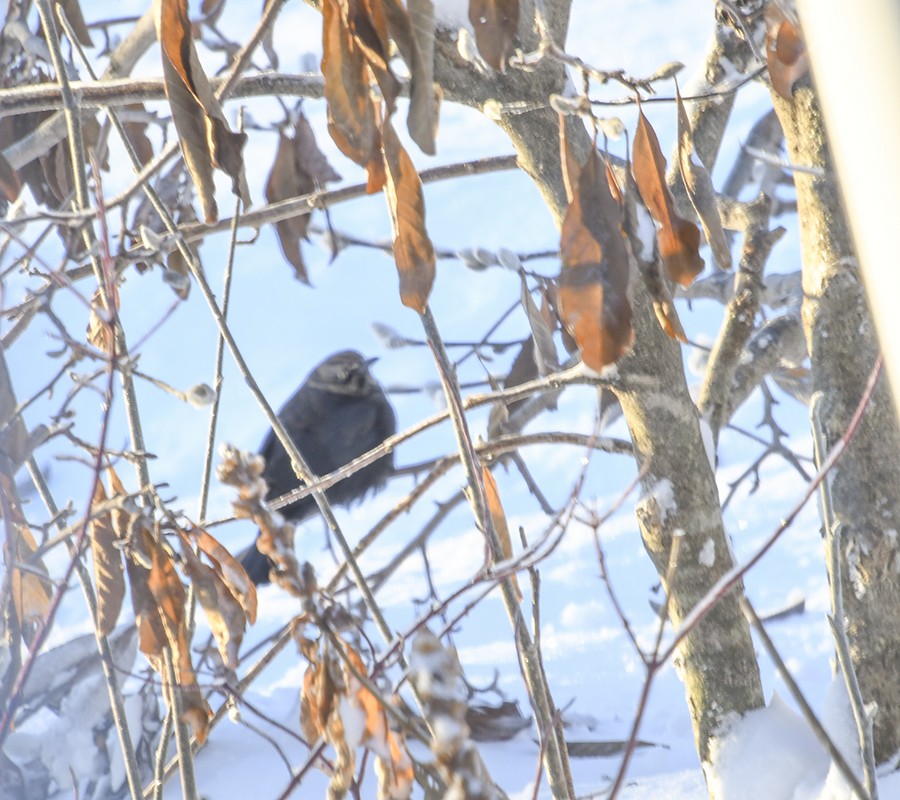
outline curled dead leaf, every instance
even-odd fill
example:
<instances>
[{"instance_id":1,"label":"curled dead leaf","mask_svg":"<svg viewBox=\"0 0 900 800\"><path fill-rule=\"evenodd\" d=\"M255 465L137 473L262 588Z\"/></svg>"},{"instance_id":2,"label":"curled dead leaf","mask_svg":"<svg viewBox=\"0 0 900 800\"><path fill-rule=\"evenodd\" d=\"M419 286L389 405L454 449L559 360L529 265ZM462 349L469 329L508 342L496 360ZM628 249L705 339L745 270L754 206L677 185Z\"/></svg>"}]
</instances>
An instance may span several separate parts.
<instances>
[{"instance_id":1,"label":"curled dead leaf","mask_svg":"<svg viewBox=\"0 0 900 800\"><path fill-rule=\"evenodd\" d=\"M495 70L503 72L518 30L519 16L519 0L469 0L469 20L473 27L478 52L487 64Z\"/></svg>"},{"instance_id":2,"label":"curled dead leaf","mask_svg":"<svg viewBox=\"0 0 900 800\"><path fill-rule=\"evenodd\" d=\"M773 89L783 98L788 101L793 100L793 86L809 72L809 61L807 51L799 30L784 14L777 3L768 3L765 14L767 67Z\"/></svg>"},{"instance_id":3,"label":"curled dead leaf","mask_svg":"<svg viewBox=\"0 0 900 800\"><path fill-rule=\"evenodd\" d=\"M699 254L700 233L697 226L679 216L675 210L674 203L666 182L666 160L662 153L656 133L641 110L633 145L633 175L641 198L659 227L657 234L660 253L670 278L683 286L688 286L703 269L703 261Z\"/></svg>"},{"instance_id":4,"label":"curled dead leaf","mask_svg":"<svg viewBox=\"0 0 900 800\"><path fill-rule=\"evenodd\" d=\"M629 348L633 337L631 305L628 296L629 261L621 227L620 210L610 192L605 164L593 147L587 161L577 176L577 185L563 221L561 239L562 269L559 280L559 311L561 320L577 342L585 365L597 371L614 362Z\"/></svg>"},{"instance_id":5,"label":"curled dead leaf","mask_svg":"<svg viewBox=\"0 0 900 800\"><path fill-rule=\"evenodd\" d=\"M185 162L198 194L205 222L215 222L218 216L213 175L213 168L220 168L232 178L232 190L249 206L250 199L241 152L247 138L246 134L231 132L201 64L193 40L186 0L160 0L157 10L156 25L162 52L163 75L166 92Z\"/></svg>"},{"instance_id":6,"label":"curled dead leaf","mask_svg":"<svg viewBox=\"0 0 900 800\"><path fill-rule=\"evenodd\" d=\"M400 281L400 294L403 304L421 313L425 310L435 277L435 258L433 246L426 230L424 200L421 181L412 160L400 142L389 120L385 120L383 128L384 161L386 176L385 193L390 211L394 235L393 250Z\"/></svg>"},{"instance_id":7,"label":"curled dead leaf","mask_svg":"<svg viewBox=\"0 0 900 800\"><path fill-rule=\"evenodd\" d=\"M117 545L118 540L112 522L112 515L110 511L106 511L92 519L89 530L94 567L97 603L97 627L102 634L108 636L115 628L120 613L125 592L124 569L121 550ZM92 507L101 504L107 499L103 483L97 481Z\"/></svg>"},{"instance_id":8,"label":"curled dead leaf","mask_svg":"<svg viewBox=\"0 0 900 800\"><path fill-rule=\"evenodd\" d=\"M482 466L482 472L488 509L501 546L501 556L503 560L510 560L513 555L510 532L508 522L500 500L498 488L492 473L486 466ZM512 573L511 579L517 598L520 604L523 598L516 574Z\"/></svg>"},{"instance_id":9,"label":"curled dead leaf","mask_svg":"<svg viewBox=\"0 0 900 800\"><path fill-rule=\"evenodd\" d=\"M676 83L678 153L679 167L688 197L702 225L706 238L716 262L722 270L730 270L732 266L732 256L730 247L722 225L716 200L716 194L709 173L694 151L693 136L687 112Z\"/></svg>"}]
</instances>

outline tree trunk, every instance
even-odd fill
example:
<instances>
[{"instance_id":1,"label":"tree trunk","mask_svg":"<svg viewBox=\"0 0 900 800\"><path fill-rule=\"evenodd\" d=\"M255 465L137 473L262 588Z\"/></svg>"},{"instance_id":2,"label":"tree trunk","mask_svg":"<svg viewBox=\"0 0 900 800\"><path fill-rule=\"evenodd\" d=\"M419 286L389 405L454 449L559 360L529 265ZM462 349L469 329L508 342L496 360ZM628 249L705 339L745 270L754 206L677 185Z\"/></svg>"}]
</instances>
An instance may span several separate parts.
<instances>
[{"instance_id":1,"label":"tree trunk","mask_svg":"<svg viewBox=\"0 0 900 800\"><path fill-rule=\"evenodd\" d=\"M833 471L832 488L836 519L843 524L841 564L844 611L853 660L865 702L877 702L878 710L874 722L875 759L882 763L900 751L900 680L896 677L900 655L900 434L886 379L882 378L849 448ZM847 222L844 216L820 108L808 81L797 87L791 103L775 96L775 106L782 123L792 164L820 168L824 177L795 172L801 238L803 287L803 320L809 346L815 390L823 392L822 422L829 449L844 433L862 395L879 350Z\"/></svg>"},{"instance_id":2,"label":"tree trunk","mask_svg":"<svg viewBox=\"0 0 900 800\"><path fill-rule=\"evenodd\" d=\"M701 435L697 410L688 392L679 347L662 332L642 285L635 286L635 346L618 365L624 389L619 396L635 445L639 464L648 466L643 481L644 498L637 511L643 539L662 580L666 581L673 538L680 537L679 558L672 583L666 586L672 619L676 626L733 563L723 524L715 479ZM676 660L685 685L698 753L705 765L709 759L711 741L729 716L743 714L764 704L758 667L748 625L739 608L735 590L684 640ZM454 50L444 47L438 57L440 79L445 91L456 99L483 108L490 102L493 117L509 136L517 152L520 166L533 178L557 224L561 224L567 205L559 158L558 118L546 107L525 113L505 113L503 105L562 89L564 74L559 65L545 64L525 80L514 72L486 79L459 62ZM577 120L569 122L569 139L576 153L584 154L591 145L584 126ZM701 550L715 555L712 564L700 556Z\"/></svg>"}]
</instances>

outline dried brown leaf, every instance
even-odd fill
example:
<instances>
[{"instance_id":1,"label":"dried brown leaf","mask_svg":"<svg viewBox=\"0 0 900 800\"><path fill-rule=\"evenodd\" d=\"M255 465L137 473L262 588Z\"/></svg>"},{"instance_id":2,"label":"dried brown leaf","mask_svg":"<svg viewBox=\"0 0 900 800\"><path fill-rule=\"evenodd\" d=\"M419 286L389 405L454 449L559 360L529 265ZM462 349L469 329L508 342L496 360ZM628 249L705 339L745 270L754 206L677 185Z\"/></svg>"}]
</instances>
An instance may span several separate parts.
<instances>
[{"instance_id":1,"label":"dried brown leaf","mask_svg":"<svg viewBox=\"0 0 900 800\"><path fill-rule=\"evenodd\" d=\"M596 150L592 149L584 166L578 175L577 190L564 218L561 236L562 271L560 275L559 308L561 320L576 340L585 365L597 371L616 361L629 347L633 338L631 305L627 294L628 288L629 262L621 228L620 211L610 192L604 164Z\"/></svg>"},{"instance_id":2,"label":"dried brown leaf","mask_svg":"<svg viewBox=\"0 0 900 800\"><path fill-rule=\"evenodd\" d=\"M104 308L99 289L94 292L91 304L91 312L86 330L87 341L99 350L108 354L112 353L114 340L113 330L108 320L109 314Z\"/></svg>"},{"instance_id":3,"label":"dried brown leaf","mask_svg":"<svg viewBox=\"0 0 900 800\"><path fill-rule=\"evenodd\" d=\"M196 187L205 221L211 223L217 220L217 207L214 195L213 169L218 166L231 177L233 191L248 205L250 200L241 151L247 138L245 134L231 131L201 65L193 41L186 0L161 0L157 20L158 36L161 44L164 84L187 168Z\"/></svg>"},{"instance_id":4,"label":"dried brown leaf","mask_svg":"<svg viewBox=\"0 0 900 800\"><path fill-rule=\"evenodd\" d=\"M0 152L0 191L9 202L15 202L21 191L22 185L19 176L5 157Z\"/></svg>"},{"instance_id":5,"label":"dried brown leaf","mask_svg":"<svg viewBox=\"0 0 900 800\"><path fill-rule=\"evenodd\" d=\"M399 275L401 300L403 304L421 313L425 310L435 277L435 257L433 247L425 226L425 210L421 181L412 161L400 142L388 119L383 124L384 159L386 178L385 192L390 210L394 234L393 252Z\"/></svg>"},{"instance_id":6,"label":"dried brown leaf","mask_svg":"<svg viewBox=\"0 0 900 800\"><path fill-rule=\"evenodd\" d=\"M693 136L687 112L676 84L678 153L679 167L689 199L700 220L715 261L724 270L730 270L732 266L732 254L722 224L718 209L715 190L709 173L694 151Z\"/></svg>"},{"instance_id":7,"label":"dried brown leaf","mask_svg":"<svg viewBox=\"0 0 900 800\"><path fill-rule=\"evenodd\" d=\"M139 121L126 121L123 125L127 138L134 150L139 161L142 166L150 162L154 156L153 146L146 134L147 123ZM144 113L145 109L143 103L134 103L124 106L125 111Z\"/></svg>"},{"instance_id":8,"label":"dried brown leaf","mask_svg":"<svg viewBox=\"0 0 900 800\"><path fill-rule=\"evenodd\" d=\"M539 375L544 376L559 370L559 361L553 337L552 321L546 297L542 289L542 308L538 308L531 295L524 274L521 274L521 301L526 313L536 347L533 352L534 360Z\"/></svg>"},{"instance_id":9,"label":"dried brown leaf","mask_svg":"<svg viewBox=\"0 0 900 800\"><path fill-rule=\"evenodd\" d=\"M161 660L166 642L166 633L153 595L149 588L150 570L135 560L133 556L125 560L126 572L131 592L132 605L139 634L139 650L148 657L153 668L161 671ZM143 531L142 530L132 543L132 547L139 547L143 552L144 544ZM150 559L145 554L144 558Z\"/></svg>"},{"instance_id":10,"label":"dried brown leaf","mask_svg":"<svg viewBox=\"0 0 900 800\"><path fill-rule=\"evenodd\" d=\"M657 234L660 253L670 278L683 286L688 286L703 269L703 261L699 254L700 232L696 225L680 217L674 209L674 203L666 183L666 160L662 153L656 133L641 110L633 146L633 174L640 195L659 227Z\"/></svg>"},{"instance_id":11,"label":"dried brown leaf","mask_svg":"<svg viewBox=\"0 0 900 800\"><path fill-rule=\"evenodd\" d=\"M239 648L245 632L247 619L242 607L230 589L214 568L203 564L193 549L190 541L183 533L179 532L182 547L183 565L185 572L191 580L191 584L204 611L226 668L233 670L237 668Z\"/></svg>"},{"instance_id":12,"label":"dried brown leaf","mask_svg":"<svg viewBox=\"0 0 900 800\"><path fill-rule=\"evenodd\" d=\"M222 544L206 531L202 529L194 528L191 533L200 550L210 558L216 571L242 606L248 621L252 624L256 622L257 608L257 592L255 586L248 576L241 562L232 555Z\"/></svg>"},{"instance_id":13,"label":"dried brown leaf","mask_svg":"<svg viewBox=\"0 0 900 800\"><path fill-rule=\"evenodd\" d=\"M314 189L306 174L298 172L294 141L280 134L274 162L265 187L265 196L268 202L273 203L297 195L307 194ZM303 283L310 284L307 270L300 245L300 240L305 238L311 216L307 213L276 222L276 232L283 255L294 270L295 277Z\"/></svg>"},{"instance_id":14,"label":"dried brown leaf","mask_svg":"<svg viewBox=\"0 0 900 800\"><path fill-rule=\"evenodd\" d=\"M340 180L340 175L335 171L317 145L313 131L306 117L299 114L292 137L280 135L274 163L265 187L265 196L270 203L310 193L323 187L326 183ZM308 272L302 254L300 240L306 237L311 214L307 213L276 222L276 230L281 248L286 260L294 267L295 275L301 282L309 284Z\"/></svg>"},{"instance_id":15,"label":"dried brown leaf","mask_svg":"<svg viewBox=\"0 0 900 800\"><path fill-rule=\"evenodd\" d=\"M633 177L627 172L625 190L623 197L623 207L625 214L625 226L642 280L652 300L654 312L660 325L669 336L683 342L687 341L686 336L677 313L671 293L669 284L662 275L653 240L647 241L646 231L653 230L653 222L647 209L640 201Z\"/></svg>"},{"instance_id":16,"label":"dried brown leaf","mask_svg":"<svg viewBox=\"0 0 900 800\"><path fill-rule=\"evenodd\" d=\"M410 103L407 118L407 125L410 136L424 153L434 155L439 102L434 83L434 39L435 17L433 0L409 0L406 7L398 0L365 0L370 12L394 42L410 73L409 99ZM389 112L393 110L393 98L387 98Z\"/></svg>"},{"instance_id":17,"label":"dried brown leaf","mask_svg":"<svg viewBox=\"0 0 900 800\"><path fill-rule=\"evenodd\" d=\"M376 121L374 104L370 95L365 55L351 33L342 13L340 0L323 0L322 6L323 22L323 55L321 66L324 82L324 93L328 108L328 128L334 142L346 156L361 166L366 166L377 151Z\"/></svg>"},{"instance_id":18,"label":"dried brown leaf","mask_svg":"<svg viewBox=\"0 0 900 800\"><path fill-rule=\"evenodd\" d=\"M410 136L423 152L429 155L436 155L435 138L438 124L440 93L436 88L434 81L434 51L435 13L433 0L407 0L414 41L412 63L407 62L411 73L410 104L407 119L407 125Z\"/></svg>"},{"instance_id":19,"label":"dried brown leaf","mask_svg":"<svg viewBox=\"0 0 900 800\"><path fill-rule=\"evenodd\" d=\"M581 167L568 140L566 129L566 118L560 113L559 118L560 144L560 161L562 168L562 175L568 203L572 203L577 186L578 175Z\"/></svg>"},{"instance_id":20,"label":"dried brown leaf","mask_svg":"<svg viewBox=\"0 0 900 800\"><path fill-rule=\"evenodd\" d=\"M313 129L305 115L299 113L294 129L293 140L296 156L296 167L298 171L308 176L315 188L320 188L331 182L341 181L341 176L328 161L325 155L318 146Z\"/></svg>"},{"instance_id":21,"label":"dried brown leaf","mask_svg":"<svg viewBox=\"0 0 900 800\"><path fill-rule=\"evenodd\" d=\"M469 0L469 19L473 27L477 47L480 55L495 70L503 72L517 32L519 19L519 0Z\"/></svg>"},{"instance_id":22,"label":"dried brown leaf","mask_svg":"<svg viewBox=\"0 0 900 800\"><path fill-rule=\"evenodd\" d=\"M4 545L4 557L7 565L15 565L10 570L10 591L17 620L24 640L30 648L38 631L49 613L52 590L49 574L42 560L37 555L37 544L14 498L14 493L7 485L10 479L4 474L0 474L0 489L11 502L11 518L9 525L11 532ZM11 545L13 552L8 552Z\"/></svg>"},{"instance_id":23,"label":"dried brown leaf","mask_svg":"<svg viewBox=\"0 0 900 800\"><path fill-rule=\"evenodd\" d=\"M90 525L90 537L94 566L97 601L97 626L101 633L108 636L114 629L120 613L125 591L124 568L121 551L117 544L118 539L112 525L111 511L107 511L93 518ZM92 505L98 505L107 499L103 485L98 479Z\"/></svg>"},{"instance_id":24,"label":"dried brown leaf","mask_svg":"<svg viewBox=\"0 0 900 800\"><path fill-rule=\"evenodd\" d=\"M111 513L111 518L113 529L117 537L121 540L129 538L129 523L130 517L126 509L114 509ZM107 468L107 475L110 485L110 497L126 497L128 493L118 476L114 468L111 466Z\"/></svg>"},{"instance_id":25,"label":"dried brown leaf","mask_svg":"<svg viewBox=\"0 0 900 800\"><path fill-rule=\"evenodd\" d=\"M482 472L488 509L501 546L501 556L503 560L510 560L513 555L511 539L508 522L500 500L497 484L491 472L487 467L483 465ZM523 600L516 573L512 573L511 577L518 601Z\"/></svg>"},{"instance_id":26,"label":"dried brown leaf","mask_svg":"<svg viewBox=\"0 0 900 800\"><path fill-rule=\"evenodd\" d=\"M305 737L310 744L325 736L332 711L336 703L336 695L342 682L336 662L327 645L320 657L311 661L304 675L304 680L301 692L300 725Z\"/></svg>"},{"instance_id":27,"label":"dried brown leaf","mask_svg":"<svg viewBox=\"0 0 900 800\"><path fill-rule=\"evenodd\" d=\"M181 696L181 719L189 724L195 737L200 742L205 741L212 712L201 694L191 660L190 643L186 614L186 594L171 557L166 550L146 528L143 532L146 549L150 552L152 565L147 580L147 585L158 610L158 618L164 631L168 646L171 652L175 675Z\"/></svg>"},{"instance_id":28,"label":"dried brown leaf","mask_svg":"<svg viewBox=\"0 0 900 800\"><path fill-rule=\"evenodd\" d=\"M809 72L809 60L805 45L798 30L775 3L768 3L765 18L767 34L766 38L767 66L773 89L785 100L791 101L793 97L793 86Z\"/></svg>"}]
</instances>

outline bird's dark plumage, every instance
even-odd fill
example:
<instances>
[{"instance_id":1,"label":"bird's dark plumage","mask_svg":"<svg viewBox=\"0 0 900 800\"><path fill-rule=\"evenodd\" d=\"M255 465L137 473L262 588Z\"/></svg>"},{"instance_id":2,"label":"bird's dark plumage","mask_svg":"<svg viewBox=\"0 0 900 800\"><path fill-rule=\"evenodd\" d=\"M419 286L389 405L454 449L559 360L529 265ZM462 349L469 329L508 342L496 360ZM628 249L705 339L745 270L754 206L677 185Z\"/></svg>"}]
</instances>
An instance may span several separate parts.
<instances>
[{"instance_id":1,"label":"bird's dark plumage","mask_svg":"<svg viewBox=\"0 0 900 800\"><path fill-rule=\"evenodd\" d=\"M396 417L384 391L369 371L369 362L355 351L342 351L331 356L317 366L279 412L279 418L314 474L321 476L336 470L376 446L396 432ZM382 486L394 471L392 452L326 490L326 496L333 505L345 505ZM266 463L263 475L269 487L267 499L274 499L298 487L301 483L295 475L288 455L271 430L259 450ZM243 555L242 563L255 584L268 583L271 563L253 544ZM317 507L311 494L279 510L288 519L301 521L315 514Z\"/></svg>"}]
</instances>

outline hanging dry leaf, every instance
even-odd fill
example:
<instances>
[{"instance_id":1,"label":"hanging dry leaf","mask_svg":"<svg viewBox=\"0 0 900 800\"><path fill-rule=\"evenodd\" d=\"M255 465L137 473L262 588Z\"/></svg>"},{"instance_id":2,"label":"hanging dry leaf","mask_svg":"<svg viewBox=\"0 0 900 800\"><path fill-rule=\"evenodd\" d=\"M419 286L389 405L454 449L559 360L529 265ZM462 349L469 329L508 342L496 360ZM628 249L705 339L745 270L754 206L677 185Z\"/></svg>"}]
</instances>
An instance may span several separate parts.
<instances>
[{"instance_id":1,"label":"hanging dry leaf","mask_svg":"<svg viewBox=\"0 0 900 800\"><path fill-rule=\"evenodd\" d=\"M245 134L231 131L201 65L193 41L186 0L160 0L156 22L159 40L161 44L164 84L187 168L195 185L206 223L217 221L217 207L214 195L213 169L218 167L231 177L233 191L249 206L250 199L241 152L247 138Z\"/></svg>"},{"instance_id":2,"label":"hanging dry leaf","mask_svg":"<svg viewBox=\"0 0 900 800\"><path fill-rule=\"evenodd\" d=\"M225 547L206 531L195 527L191 533L199 549L210 558L217 573L240 603L250 624L255 623L257 612L257 592L255 586L248 576L241 562L232 555Z\"/></svg>"},{"instance_id":3,"label":"hanging dry leaf","mask_svg":"<svg viewBox=\"0 0 900 800\"><path fill-rule=\"evenodd\" d=\"M379 31L390 37L407 66L410 74L409 103L407 126L411 137L423 152L430 155L435 153L435 137L439 104L433 75L435 14L433 0L410 0L405 8L401 0L366 0L366 4ZM394 97L386 97L389 117L393 110ZM389 47L389 42L383 41L383 47Z\"/></svg>"},{"instance_id":4,"label":"hanging dry leaf","mask_svg":"<svg viewBox=\"0 0 900 800\"><path fill-rule=\"evenodd\" d=\"M304 115L300 114L295 125L293 137L280 135L274 163L266 183L265 195L268 202L273 203L292 197L305 195L323 187L326 183L340 180L340 176L331 166L317 145L311 126ZM301 282L309 284L308 273L302 255L300 240L305 239L311 215L306 213L276 222L276 230L281 248L286 260L294 267L295 275Z\"/></svg>"},{"instance_id":5,"label":"hanging dry leaf","mask_svg":"<svg viewBox=\"0 0 900 800\"><path fill-rule=\"evenodd\" d=\"M147 122L132 119L123 122L123 126L128 140L134 150L139 162L143 166L150 162L154 156L153 146L146 134ZM129 112L133 115L142 116L147 113L143 103L132 103L124 106L123 111Z\"/></svg>"},{"instance_id":6,"label":"hanging dry leaf","mask_svg":"<svg viewBox=\"0 0 900 800\"><path fill-rule=\"evenodd\" d=\"M718 209L715 190L710 176L706 168L695 153L692 132L687 112L676 83L678 154L680 172L690 201L701 223L715 261L722 270L730 270L732 266L732 256L730 247L724 231Z\"/></svg>"},{"instance_id":7,"label":"hanging dry leaf","mask_svg":"<svg viewBox=\"0 0 900 800\"><path fill-rule=\"evenodd\" d=\"M785 15L776 3L768 3L765 14L767 66L773 89L783 98L788 101L793 100L793 86L809 72L809 60L805 46L799 31Z\"/></svg>"},{"instance_id":8,"label":"hanging dry leaf","mask_svg":"<svg viewBox=\"0 0 900 800\"><path fill-rule=\"evenodd\" d=\"M407 119L407 126L411 138L425 154L432 155L436 153L435 139L438 122L440 94L434 82L434 67L435 13L433 0L408 0L408 7L413 37L413 51L407 63L411 74L410 103Z\"/></svg>"},{"instance_id":9,"label":"hanging dry leaf","mask_svg":"<svg viewBox=\"0 0 900 800\"><path fill-rule=\"evenodd\" d=\"M120 613L125 591L124 570L121 551L117 546L117 537L113 528L111 512L107 511L92 519L89 530L95 577L97 602L97 627L102 634L107 636L114 630ZM107 499L103 485L98 479L92 506L99 505Z\"/></svg>"},{"instance_id":10,"label":"hanging dry leaf","mask_svg":"<svg viewBox=\"0 0 900 800\"><path fill-rule=\"evenodd\" d=\"M486 466L482 466L482 473L485 489L485 494L491 518L501 546L501 556L503 560L510 560L513 555L509 526L499 496L497 484L491 472ZM512 572L511 579L519 603L523 600L516 574Z\"/></svg>"},{"instance_id":11,"label":"hanging dry leaf","mask_svg":"<svg viewBox=\"0 0 900 800\"><path fill-rule=\"evenodd\" d=\"M215 569L202 563L194 551L188 538L179 530L183 560L183 566L206 616L226 669L236 670L238 663L238 654L246 627L247 618L241 605Z\"/></svg>"},{"instance_id":12,"label":"hanging dry leaf","mask_svg":"<svg viewBox=\"0 0 900 800\"><path fill-rule=\"evenodd\" d=\"M376 151L377 140L374 104L370 95L365 56L352 35L343 16L340 0L323 0L322 6L323 22L323 53L321 68L324 81L324 92L328 110L328 128L334 142L346 156L361 166L366 166Z\"/></svg>"},{"instance_id":13,"label":"hanging dry leaf","mask_svg":"<svg viewBox=\"0 0 900 800\"><path fill-rule=\"evenodd\" d=\"M195 738L202 743L206 738L211 710L200 692L191 660L190 641L185 613L186 599L185 591L170 555L149 531L144 529L145 548L150 551L152 565L146 582L158 609L160 621L170 650L182 706L181 718L190 725Z\"/></svg>"},{"instance_id":14,"label":"hanging dry leaf","mask_svg":"<svg viewBox=\"0 0 900 800\"><path fill-rule=\"evenodd\" d=\"M568 204L572 203L577 186L578 175L581 168L569 142L566 130L566 119L561 113L559 117L560 161L562 168L562 175Z\"/></svg>"},{"instance_id":15,"label":"hanging dry leaf","mask_svg":"<svg viewBox=\"0 0 900 800\"><path fill-rule=\"evenodd\" d=\"M542 305L540 309L536 305L529 290L524 274L520 274L521 282L521 301L526 313L534 342L536 346L534 350L534 360L539 375L544 376L557 371L560 367L555 343L553 339L552 319L544 290L541 287Z\"/></svg>"},{"instance_id":16,"label":"hanging dry leaf","mask_svg":"<svg viewBox=\"0 0 900 800\"><path fill-rule=\"evenodd\" d=\"M11 518L7 521L10 534L3 544L4 558L9 570L10 582L10 593L21 633L26 644L31 647L36 633L40 630L49 612L52 593L52 587L46 567L37 554L37 544L28 526L16 499L15 487L11 485L12 480L6 473L0 473L0 490L7 498Z\"/></svg>"},{"instance_id":17,"label":"hanging dry leaf","mask_svg":"<svg viewBox=\"0 0 900 800\"><path fill-rule=\"evenodd\" d=\"M668 283L662 275L660 261L656 254L656 229L649 212L640 200L633 176L626 170L625 177L625 190L623 194L623 205L625 221L625 228L638 269L644 284L651 298L655 315L660 325L669 336L682 342L686 342L687 338L680 321Z\"/></svg>"},{"instance_id":18,"label":"hanging dry leaf","mask_svg":"<svg viewBox=\"0 0 900 800\"><path fill-rule=\"evenodd\" d=\"M425 210L421 181L411 159L400 142L389 120L385 120L383 127L384 162L387 179L385 191L391 215L394 234L393 251L400 279L400 294L403 304L421 313L425 310L435 277L435 258L434 251L425 226Z\"/></svg>"},{"instance_id":19,"label":"hanging dry leaf","mask_svg":"<svg viewBox=\"0 0 900 800\"><path fill-rule=\"evenodd\" d=\"M519 18L519 0L469 0L469 19L475 33L475 38L479 54L495 70L503 72L515 38L517 34Z\"/></svg>"},{"instance_id":20,"label":"hanging dry leaf","mask_svg":"<svg viewBox=\"0 0 900 800\"><path fill-rule=\"evenodd\" d=\"M700 233L697 226L679 216L674 208L674 203L666 183L666 161L663 155L655 132L641 110L633 145L633 174L640 195L659 227L657 234L660 253L670 278L683 286L688 286L703 269L703 261L699 254Z\"/></svg>"},{"instance_id":21,"label":"hanging dry leaf","mask_svg":"<svg viewBox=\"0 0 900 800\"><path fill-rule=\"evenodd\" d=\"M6 158L0 152L0 191L8 202L15 202L21 191L22 185L18 175Z\"/></svg>"},{"instance_id":22,"label":"hanging dry leaf","mask_svg":"<svg viewBox=\"0 0 900 800\"><path fill-rule=\"evenodd\" d=\"M270 204L287 198L308 193L314 188L298 174L294 141L283 135L279 135L279 142L272 168L265 187L265 197ZM280 247L285 258L294 270L295 277L303 283L310 285L307 268L304 261L300 244L301 238L305 240L310 218L309 213L276 222L276 231Z\"/></svg>"},{"instance_id":23,"label":"hanging dry leaf","mask_svg":"<svg viewBox=\"0 0 900 800\"><path fill-rule=\"evenodd\" d=\"M328 796L334 800L345 797L353 779L357 747L361 745L371 750L376 756L376 772L379 776L380 798L408 798L411 792L413 777L412 764L401 736L390 730L384 710L379 699L367 689L326 641L319 653L313 642L307 642L303 650L311 662L305 673L301 697L301 729L310 744L323 737L334 747L336 754ZM344 642L344 656L359 674L365 675L367 671L358 653Z\"/></svg>"},{"instance_id":24,"label":"hanging dry leaf","mask_svg":"<svg viewBox=\"0 0 900 800\"><path fill-rule=\"evenodd\" d=\"M104 309L99 289L92 294L91 311L86 331L87 341L102 352L109 354L113 352L114 336L112 327L109 321L109 313Z\"/></svg>"},{"instance_id":25,"label":"hanging dry leaf","mask_svg":"<svg viewBox=\"0 0 900 800\"><path fill-rule=\"evenodd\" d=\"M130 517L128 511L122 507L111 510L111 520L114 533L121 540L125 540L129 538L129 527ZM126 497L128 493L118 476L114 468L111 466L107 468L107 476L109 480L111 497Z\"/></svg>"},{"instance_id":26,"label":"hanging dry leaf","mask_svg":"<svg viewBox=\"0 0 900 800\"><path fill-rule=\"evenodd\" d=\"M561 241L562 270L560 275L559 300L560 319L572 334L579 347L584 364L597 371L616 361L629 347L633 338L631 305L627 295L629 270L627 253L621 229L619 209L609 190L604 163L593 147L586 163L579 173L572 203L568 207L562 226Z\"/></svg>"}]
</instances>

